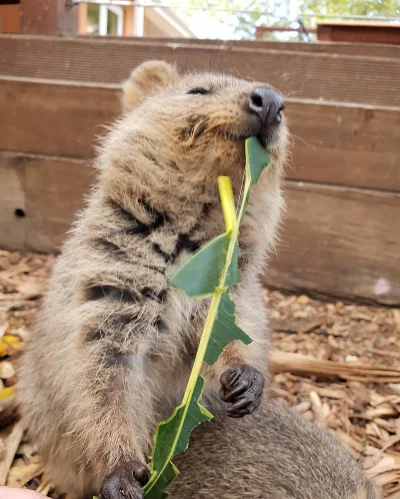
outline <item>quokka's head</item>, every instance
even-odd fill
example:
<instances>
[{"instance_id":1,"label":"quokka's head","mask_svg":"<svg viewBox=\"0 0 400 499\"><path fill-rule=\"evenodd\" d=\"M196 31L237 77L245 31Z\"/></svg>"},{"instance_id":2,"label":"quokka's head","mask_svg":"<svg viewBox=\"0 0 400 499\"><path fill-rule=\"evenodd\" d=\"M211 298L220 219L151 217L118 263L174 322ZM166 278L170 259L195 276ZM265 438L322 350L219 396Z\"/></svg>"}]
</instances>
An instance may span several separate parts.
<instances>
[{"instance_id":1,"label":"quokka's head","mask_svg":"<svg viewBox=\"0 0 400 499\"><path fill-rule=\"evenodd\" d=\"M131 127L132 141L135 134L153 146L153 155L157 156L157 161L173 160L176 167L181 171L202 170L214 179L216 175L242 176L244 163L244 143L247 138L256 135L273 159L273 168L281 169L284 162L287 142L287 129L283 112L284 106L282 97L266 83L250 82L227 75L211 73L200 73L180 75L175 67L161 61L149 61L137 67L123 86L123 103L126 114L126 128Z\"/></svg>"}]
</instances>

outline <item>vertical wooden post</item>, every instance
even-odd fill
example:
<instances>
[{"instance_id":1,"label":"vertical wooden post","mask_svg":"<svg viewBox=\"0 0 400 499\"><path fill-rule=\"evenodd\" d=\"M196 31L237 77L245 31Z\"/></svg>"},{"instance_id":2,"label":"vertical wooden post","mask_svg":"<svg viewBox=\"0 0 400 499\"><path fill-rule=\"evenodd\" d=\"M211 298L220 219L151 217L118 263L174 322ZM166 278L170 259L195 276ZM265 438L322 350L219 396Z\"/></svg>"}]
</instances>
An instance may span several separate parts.
<instances>
[{"instance_id":1,"label":"vertical wooden post","mask_svg":"<svg viewBox=\"0 0 400 499\"><path fill-rule=\"evenodd\" d=\"M17 4L14 5L10 4L4 4L0 6L0 33L20 33L20 6Z\"/></svg>"},{"instance_id":2,"label":"vertical wooden post","mask_svg":"<svg viewBox=\"0 0 400 499\"><path fill-rule=\"evenodd\" d=\"M82 35L87 33L87 20L88 8L87 4L80 4L72 8L77 9L78 9L78 34Z\"/></svg>"},{"instance_id":3,"label":"vertical wooden post","mask_svg":"<svg viewBox=\"0 0 400 499\"><path fill-rule=\"evenodd\" d=\"M20 6L21 12L21 33L25 34L60 35L74 35L78 33L79 29L79 14L76 6L68 10L66 7L66 0L21 0Z\"/></svg>"},{"instance_id":4,"label":"vertical wooden post","mask_svg":"<svg viewBox=\"0 0 400 499\"><path fill-rule=\"evenodd\" d=\"M134 7L124 7L124 36L133 36L133 25Z\"/></svg>"}]
</instances>

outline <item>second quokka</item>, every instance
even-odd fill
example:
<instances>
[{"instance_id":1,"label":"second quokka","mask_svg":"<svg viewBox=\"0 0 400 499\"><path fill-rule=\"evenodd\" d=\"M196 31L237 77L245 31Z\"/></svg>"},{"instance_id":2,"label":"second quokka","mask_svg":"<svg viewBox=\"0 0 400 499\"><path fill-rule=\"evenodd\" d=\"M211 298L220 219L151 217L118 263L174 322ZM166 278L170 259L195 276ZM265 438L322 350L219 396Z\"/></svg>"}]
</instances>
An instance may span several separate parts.
<instances>
[{"instance_id":1,"label":"second quokka","mask_svg":"<svg viewBox=\"0 0 400 499\"><path fill-rule=\"evenodd\" d=\"M168 279L175 269L203 244L225 230L217 187L217 176L231 176L235 198L239 199L245 167L244 143L249 136L257 136L273 160L252 190L246 215L241 226L239 262L241 282L233 291L239 326L255 340L249 347L235 341L227 347L215 365L204 369L206 381L205 403L213 413L224 407L229 415L236 418L252 413L260 404L267 369L268 325L259 279L268 252L273 246L283 205L281 182L286 153L287 134L281 97L266 84L249 82L224 75L207 73L182 76L167 63L152 61L139 66L124 87L125 115L113 127L103 142L97 161L98 180L87 205L69 236L55 266L33 336L29 342L22 362L19 389L23 418L46 463L48 476L73 499L82 499L99 493L105 499L122 499L116 483L122 466L129 478L124 494L131 499L142 496L140 484L145 478L156 423L166 418L181 399L196 351L208 308L208 302L191 299L169 285Z\"/></svg>"},{"instance_id":2,"label":"second quokka","mask_svg":"<svg viewBox=\"0 0 400 499\"><path fill-rule=\"evenodd\" d=\"M230 420L223 414L219 414L208 424L201 425L193 432L189 449L174 460L182 474L169 487L170 499L372 499L383 499L382 491L376 483L368 479L362 468L326 429L302 416L294 409L270 399L265 399L256 414L239 422Z\"/></svg>"}]
</instances>

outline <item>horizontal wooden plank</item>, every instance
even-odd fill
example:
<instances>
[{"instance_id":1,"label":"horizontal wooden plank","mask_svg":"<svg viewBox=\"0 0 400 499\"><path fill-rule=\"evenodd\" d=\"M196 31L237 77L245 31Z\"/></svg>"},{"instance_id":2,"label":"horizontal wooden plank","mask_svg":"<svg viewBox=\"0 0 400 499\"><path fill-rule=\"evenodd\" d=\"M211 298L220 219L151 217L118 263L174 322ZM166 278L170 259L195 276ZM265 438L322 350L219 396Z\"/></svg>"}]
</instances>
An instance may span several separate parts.
<instances>
[{"instance_id":1,"label":"horizontal wooden plank","mask_svg":"<svg viewBox=\"0 0 400 499\"><path fill-rule=\"evenodd\" d=\"M289 182L286 188L286 197L288 205L280 243L265 275L264 282L268 285L289 290L302 291L317 291L321 294L366 300L392 305L400 305L400 234L398 220L400 220L400 194L361 190L341 187Z\"/></svg>"},{"instance_id":2,"label":"horizontal wooden plank","mask_svg":"<svg viewBox=\"0 0 400 499\"><path fill-rule=\"evenodd\" d=\"M288 178L377 189L400 190L400 148L400 108L381 109L376 107L332 104L288 99L285 112L293 135L292 163L288 170ZM118 87L67 82L59 83L44 81L4 80L0 79L0 150L4 150L71 157L92 157L94 153L95 136L104 132L103 125L111 123L119 113L120 105Z\"/></svg>"},{"instance_id":3,"label":"horizontal wooden plank","mask_svg":"<svg viewBox=\"0 0 400 499\"><path fill-rule=\"evenodd\" d=\"M31 155L23 155L8 153L0 153L0 247L15 250L44 251L49 252L59 247L78 212L84 205L84 194L88 193L95 178L95 173L88 162L69 159Z\"/></svg>"},{"instance_id":4,"label":"horizontal wooden plank","mask_svg":"<svg viewBox=\"0 0 400 499\"><path fill-rule=\"evenodd\" d=\"M254 50L263 49L267 49L286 51L318 53L328 53L342 55L350 55L374 57L396 58L400 58L400 47L384 44L372 44L337 42L328 42L318 41L317 43L309 42L290 41L286 42L281 41L251 40L225 40L188 38L160 38L124 37L123 41L129 41L133 43L159 44L161 43L205 46L209 45L218 47L222 50L227 50L237 47L245 47ZM89 39L95 41L104 41L104 39L96 35L82 35L85 39ZM120 37L109 35L106 40L121 40Z\"/></svg>"},{"instance_id":5,"label":"horizontal wooden plank","mask_svg":"<svg viewBox=\"0 0 400 499\"><path fill-rule=\"evenodd\" d=\"M84 196L89 193L91 185L95 182L96 177L94 169L90 167L90 162L73 161L60 158L36 158L32 157L27 160L25 172L26 214L27 221L26 248L39 251L51 251L61 245L70 226L84 205Z\"/></svg>"},{"instance_id":6,"label":"horizontal wooden plank","mask_svg":"<svg viewBox=\"0 0 400 499\"><path fill-rule=\"evenodd\" d=\"M400 218L400 194L370 191L289 181L286 187L287 210L280 243L267 271L265 281L268 285L289 290L300 290L395 305L400 305L400 235L397 222ZM50 251L61 244L70 225L83 205L85 196L95 179L95 172L86 162L68 159L33 156L24 157L10 154L0 154L0 184L9 195L1 198L1 213L6 213L8 218L0 216L0 246L14 249ZM21 227L13 212L21 206L25 198L25 217Z\"/></svg>"},{"instance_id":7,"label":"horizontal wooden plank","mask_svg":"<svg viewBox=\"0 0 400 499\"><path fill-rule=\"evenodd\" d=\"M116 83L126 78L133 67L147 60L157 58L176 64L183 70L209 70L231 73L250 79L269 82L283 93L291 97L343 102L354 102L390 106L400 106L400 95L397 88L400 77L400 58L383 57L317 52L274 49L232 45L228 50L220 45L205 44L201 45L173 43L166 41L155 43L110 39L75 38L71 39L44 37L31 38L3 36L0 40L0 74L15 76L111 83Z\"/></svg>"},{"instance_id":8,"label":"horizontal wooden plank","mask_svg":"<svg viewBox=\"0 0 400 499\"><path fill-rule=\"evenodd\" d=\"M91 157L94 153L95 136L104 133L104 126L110 123L118 114L120 107L118 89L100 85L94 86L88 84L84 86L71 83L61 84L54 84L37 81L12 81L0 79L0 149L13 151L74 157Z\"/></svg>"},{"instance_id":9,"label":"horizontal wooden plank","mask_svg":"<svg viewBox=\"0 0 400 499\"><path fill-rule=\"evenodd\" d=\"M400 31L399 24L386 22L378 22L332 21L330 22L327 21L323 22L318 22L318 39L325 41L342 42L370 43L379 44L379 43L388 44L400 45Z\"/></svg>"},{"instance_id":10,"label":"horizontal wooden plank","mask_svg":"<svg viewBox=\"0 0 400 499\"><path fill-rule=\"evenodd\" d=\"M306 102L287 102L286 111L294 144L292 149L293 167L288 169L288 178L317 182L377 189L400 191L400 109L381 109L333 104L310 104Z\"/></svg>"}]
</instances>

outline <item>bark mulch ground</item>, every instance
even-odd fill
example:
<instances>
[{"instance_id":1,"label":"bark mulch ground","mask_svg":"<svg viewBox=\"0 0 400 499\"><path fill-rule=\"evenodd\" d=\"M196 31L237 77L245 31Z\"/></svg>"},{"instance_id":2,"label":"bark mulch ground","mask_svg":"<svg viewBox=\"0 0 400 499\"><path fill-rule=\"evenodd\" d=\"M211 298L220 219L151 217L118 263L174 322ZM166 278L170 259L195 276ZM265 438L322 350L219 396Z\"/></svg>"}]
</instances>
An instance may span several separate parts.
<instances>
[{"instance_id":1,"label":"bark mulch ground","mask_svg":"<svg viewBox=\"0 0 400 499\"><path fill-rule=\"evenodd\" d=\"M328 428L366 469L368 474L376 478L383 487L387 498L400 499L400 310L335 301L330 302L313 299L304 295L288 295L275 291L265 290L265 298L270 310L270 320L273 337L271 364L274 374L272 390L274 396L295 406L307 418L314 420ZM53 257L35 254L21 254L14 252L0 251L0 484L15 487L28 487L52 498L60 498L43 473L43 465L32 444L26 440L22 426L15 417L15 390L17 363L29 335L53 261Z\"/></svg>"}]
</instances>

